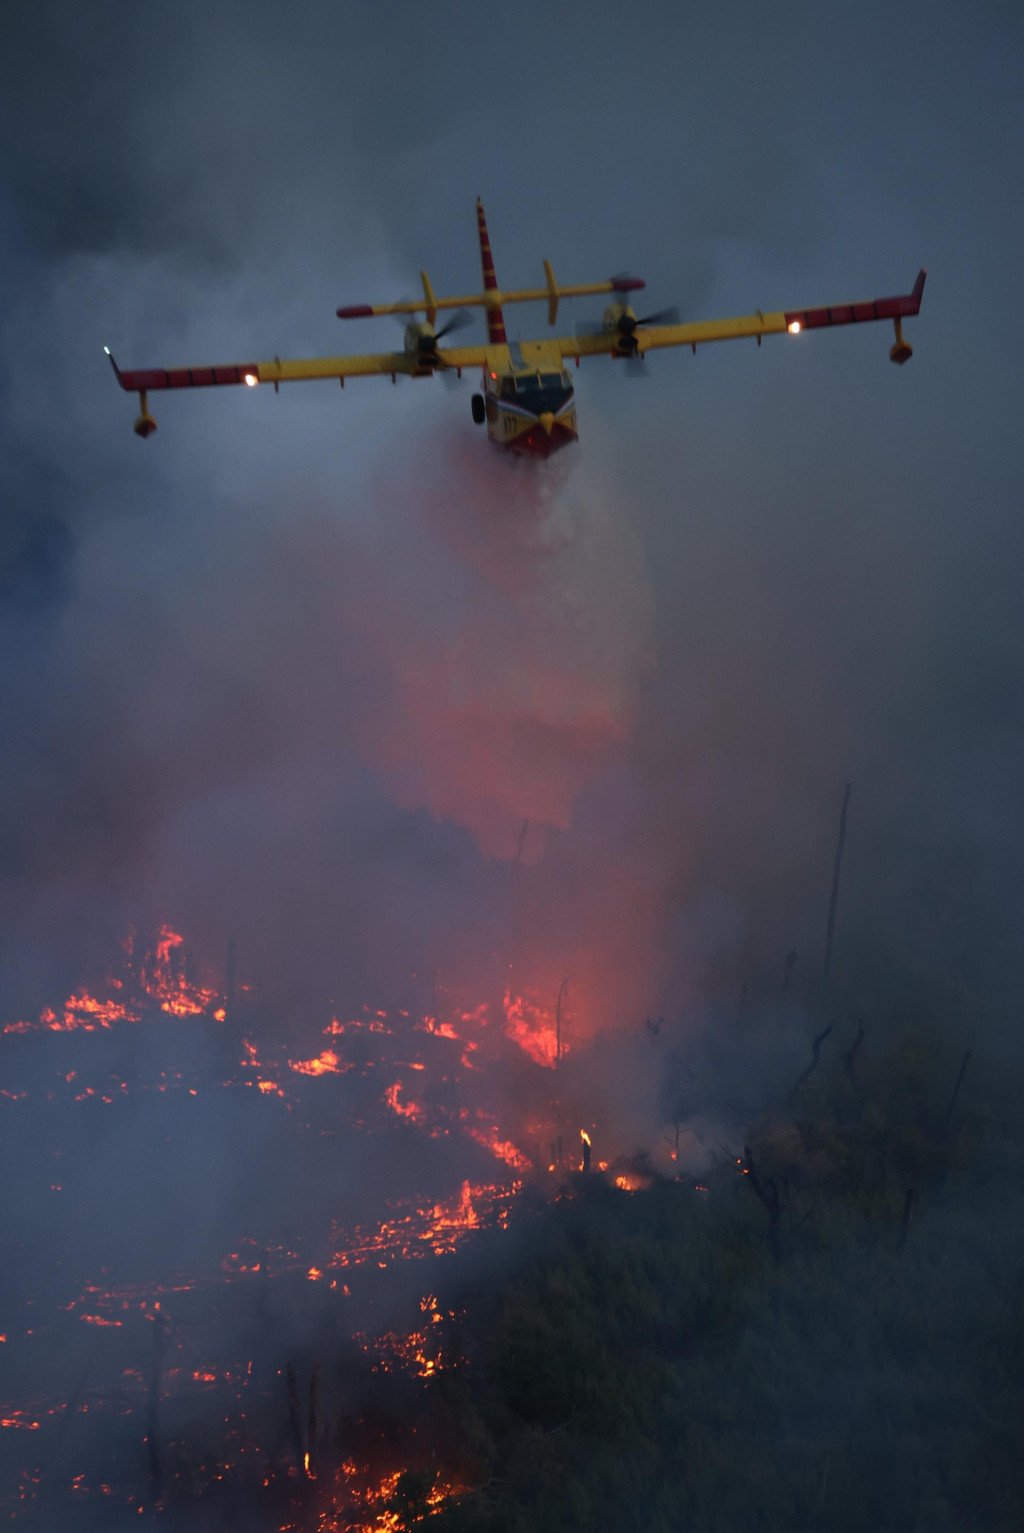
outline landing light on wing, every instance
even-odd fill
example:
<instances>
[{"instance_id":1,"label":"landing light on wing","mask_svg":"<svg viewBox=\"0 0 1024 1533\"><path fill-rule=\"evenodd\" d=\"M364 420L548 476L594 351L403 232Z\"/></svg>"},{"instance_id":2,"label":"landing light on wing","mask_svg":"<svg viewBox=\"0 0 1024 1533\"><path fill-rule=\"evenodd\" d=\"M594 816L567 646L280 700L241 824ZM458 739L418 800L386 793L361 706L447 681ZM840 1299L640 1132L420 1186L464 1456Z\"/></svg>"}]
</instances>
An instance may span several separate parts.
<instances>
[{"instance_id":1,"label":"landing light on wing","mask_svg":"<svg viewBox=\"0 0 1024 1533\"><path fill-rule=\"evenodd\" d=\"M244 375L244 381L246 385L252 387L257 385L259 381L257 376L253 373L249 372Z\"/></svg>"},{"instance_id":2,"label":"landing light on wing","mask_svg":"<svg viewBox=\"0 0 1024 1533\"><path fill-rule=\"evenodd\" d=\"M800 321L795 320L789 323L788 328L789 333L795 335L800 333L802 327Z\"/></svg>"},{"instance_id":3,"label":"landing light on wing","mask_svg":"<svg viewBox=\"0 0 1024 1533\"><path fill-rule=\"evenodd\" d=\"M105 354L109 357L111 353L109 346L104 345L103 349Z\"/></svg>"}]
</instances>

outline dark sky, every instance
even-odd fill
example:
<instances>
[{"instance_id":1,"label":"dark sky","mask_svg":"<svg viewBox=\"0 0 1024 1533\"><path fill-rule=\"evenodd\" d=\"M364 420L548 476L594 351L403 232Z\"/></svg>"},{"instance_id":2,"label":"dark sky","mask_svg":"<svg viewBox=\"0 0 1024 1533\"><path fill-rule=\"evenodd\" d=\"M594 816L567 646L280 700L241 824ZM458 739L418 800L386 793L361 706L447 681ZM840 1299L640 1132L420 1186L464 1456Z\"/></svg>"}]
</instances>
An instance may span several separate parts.
<instances>
[{"instance_id":1,"label":"dark sky","mask_svg":"<svg viewBox=\"0 0 1024 1533\"><path fill-rule=\"evenodd\" d=\"M242 966L295 1007L324 984L371 1000L428 973L470 984L491 965L545 994L571 974L580 1004L601 1021L690 1005L720 973L765 973L790 946L819 963L838 807L846 781L855 783L839 964L849 979L891 962L940 973L971 996L1019 994L1022 738L1020 465L1022 28L1017 4L574 5L126 4L7 0L0 49L0 436L5 487L0 539L3 753L0 787L0 1002L5 1015L49 1001L128 922L176 921L212 963L235 932ZM654 357L642 384L598 358L578 375L581 443L538 474L500 461L469 419L470 384L359 382L154 398L158 434L143 445L101 353L107 342L126 366L222 362L398 345L392 321L341 327L334 308L413 292L422 265L442 292L478 286L473 198L486 203L499 281L536 284L546 255L563 281L597 280L625 266L647 277L651 301L695 318L907 292L921 264L931 271L909 366L892 368L883 325ZM541 308L509 314L512 334L543 332Z\"/></svg>"}]
</instances>

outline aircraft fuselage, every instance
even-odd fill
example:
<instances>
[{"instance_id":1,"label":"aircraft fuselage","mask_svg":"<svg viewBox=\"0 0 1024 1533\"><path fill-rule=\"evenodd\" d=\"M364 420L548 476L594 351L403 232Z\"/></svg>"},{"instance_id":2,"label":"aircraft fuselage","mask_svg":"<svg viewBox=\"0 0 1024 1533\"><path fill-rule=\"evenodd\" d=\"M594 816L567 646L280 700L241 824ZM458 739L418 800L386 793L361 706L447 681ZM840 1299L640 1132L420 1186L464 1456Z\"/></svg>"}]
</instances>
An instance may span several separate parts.
<instances>
[{"instance_id":1,"label":"aircraft fuselage","mask_svg":"<svg viewBox=\"0 0 1024 1533\"><path fill-rule=\"evenodd\" d=\"M484 372L484 406L489 439L501 448L522 454L544 457L578 439L574 384L556 347L543 342L489 344Z\"/></svg>"}]
</instances>

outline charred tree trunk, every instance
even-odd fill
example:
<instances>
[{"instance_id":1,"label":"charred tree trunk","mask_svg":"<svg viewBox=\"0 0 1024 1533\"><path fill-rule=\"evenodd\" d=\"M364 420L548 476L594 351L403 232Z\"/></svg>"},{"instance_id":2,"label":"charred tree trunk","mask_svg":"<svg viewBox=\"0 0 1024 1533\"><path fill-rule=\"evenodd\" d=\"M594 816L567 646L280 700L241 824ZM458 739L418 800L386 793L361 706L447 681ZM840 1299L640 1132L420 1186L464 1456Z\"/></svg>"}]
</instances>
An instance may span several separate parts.
<instances>
[{"instance_id":1,"label":"charred tree trunk","mask_svg":"<svg viewBox=\"0 0 1024 1533\"><path fill-rule=\"evenodd\" d=\"M755 1194L766 1210L768 1217L768 1236L769 1246L773 1259L776 1263L780 1262L782 1254L781 1203L777 1186L773 1178L762 1182L754 1166L751 1147L744 1146L744 1171Z\"/></svg>"},{"instance_id":2,"label":"charred tree trunk","mask_svg":"<svg viewBox=\"0 0 1024 1533\"><path fill-rule=\"evenodd\" d=\"M832 959L836 911L839 891L841 870L845 840L848 808L853 785L847 783L843 797L828 914L823 969L823 988L827 987Z\"/></svg>"},{"instance_id":3,"label":"charred tree trunk","mask_svg":"<svg viewBox=\"0 0 1024 1533\"><path fill-rule=\"evenodd\" d=\"M914 1189L907 1189L905 1196L900 1233L897 1245L897 1255L902 1255L910 1226L915 1195Z\"/></svg>"},{"instance_id":4,"label":"charred tree trunk","mask_svg":"<svg viewBox=\"0 0 1024 1533\"><path fill-rule=\"evenodd\" d=\"M307 1428L307 1446L305 1462L306 1473L311 1480L316 1478L316 1449L319 1426L318 1422L319 1408L319 1362L315 1362L312 1369L309 1392L309 1404Z\"/></svg>"},{"instance_id":5,"label":"charred tree trunk","mask_svg":"<svg viewBox=\"0 0 1024 1533\"><path fill-rule=\"evenodd\" d=\"M973 1049L969 1047L965 1053L957 1076L951 1098L945 1114L945 1128L949 1128L956 1105Z\"/></svg>"},{"instance_id":6,"label":"charred tree trunk","mask_svg":"<svg viewBox=\"0 0 1024 1533\"><path fill-rule=\"evenodd\" d=\"M236 950L235 939L233 935L228 937L226 953L225 972L225 1023L233 1023L235 1019L236 967Z\"/></svg>"},{"instance_id":7,"label":"charred tree trunk","mask_svg":"<svg viewBox=\"0 0 1024 1533\"><path fill-rule=\"evenodd\" d=\"M560 985L557 997L556 1008L556 1068L560 1065L562 1051L562 1010L564 998L568 984L568 979L564 978Z\"/></svg>"},{"instance_id":8,"label":"charred tree trunk","mask_svg":"<svg viewBox=\"0 0 1024 1533\"><path fill-rule=\"evenodd\" d=\"M851 1046L842 1056L846 1073L851 1082L856 1084L855 1068L857 1059L865 1034L865 1024L860 1020L858 1030Z\"/></svg>"},{"instance_id":9,"label":"charred tree trunk","mask_svg":"<svg viewBox=\"0 0 1024 1533\"><path fill-rule=\"evenodd\" d=\"M289 1422L294 1458L300 1477L305 1471L305 1454L297 1380L294 1366L290 1361L286 1368L286 1381L289 1411Z\"/></svg>"},{"instance_id":10,"label":"charred tree trunk","mask_svg":"<svg viewBox=\"0 0 1024 1533\"><path fill-rule=\"evenodd\" d=\"M812 1055L811 1062L794 1084L793 1090L794 1094L799 1088L811 1075L817 1067L819 1062L821 1046L832 1030L832 1025L830 1024L815 1036L812 1045Z\"/></svg>"}]
</instances>

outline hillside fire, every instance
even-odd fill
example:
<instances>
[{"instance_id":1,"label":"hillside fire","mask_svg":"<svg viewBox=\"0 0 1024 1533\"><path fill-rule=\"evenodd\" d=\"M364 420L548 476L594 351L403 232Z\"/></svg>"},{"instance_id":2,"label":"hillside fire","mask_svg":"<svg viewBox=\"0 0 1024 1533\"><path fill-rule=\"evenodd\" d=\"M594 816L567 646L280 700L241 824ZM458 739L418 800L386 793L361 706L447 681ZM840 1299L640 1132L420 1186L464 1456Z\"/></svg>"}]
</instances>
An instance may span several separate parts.
<instances>
[{"instance_id":1,"label":"hillside fire","mask_svg":"<svg viewBox=\"0 0 1024 1533\"><path fill-rule=\"evenodd\" d=\"M382 1463L374 1442L333 1460L325 1445L319 1373L305 1386L288 1355L289 1335L325 1324L349 1337L369 1377L425 1389L460 1360L451 1334L456 1315L439 1300L432 1266L511 1226L526 1182L558 1188L542 1149L564 1132L551 1101L551 1073L564 1055L554 1008L506 990L497 1006L459 1001L448 1012L326 1007L324 1019L281 1037L252 988L199 973L179 932L165 924L148 948L132 936L105 980L76 987L63 1003L2 1027L7 1066L0 1102L38 1147L38 1194L80 1208L122 1207L124 1216L105 1236L99 1213L80 1252L72 1242L58 1271L16 1293L3 1332L9 1369L0 1408L0 1462L16 1492L0 1495L4 1516L68 1526L68 1504L115 1503L137 1515L232 1486L251 1503L253 1527L302 1528L314 1510L322 1533L383 1533L398 1526L393 1507L413 1469L422 1517L465 1489L458 1474L425 1468L413 1443L406 1464ZM226 1123L250 1143L272 1146L276 1195L256 1181L245 1211L228 1217L217 1201L202 1219L173 1213L178 1183L170 1168L210 1145L194 1187L220 1179ZM94 1142L115 1133L126 1147L108 1188L90 1181ZM426 1272L416 1319L401 1330L391 1319L412 1269ZM353 1156L382 1169L365 1188L337 1177ZM590 1169L590 1137L582 1131L582 1170ZM125 1453L124 1431L144 1449ZM515 1100L504 1084L516 1071Z\"/></svg>"}]
</instances>

